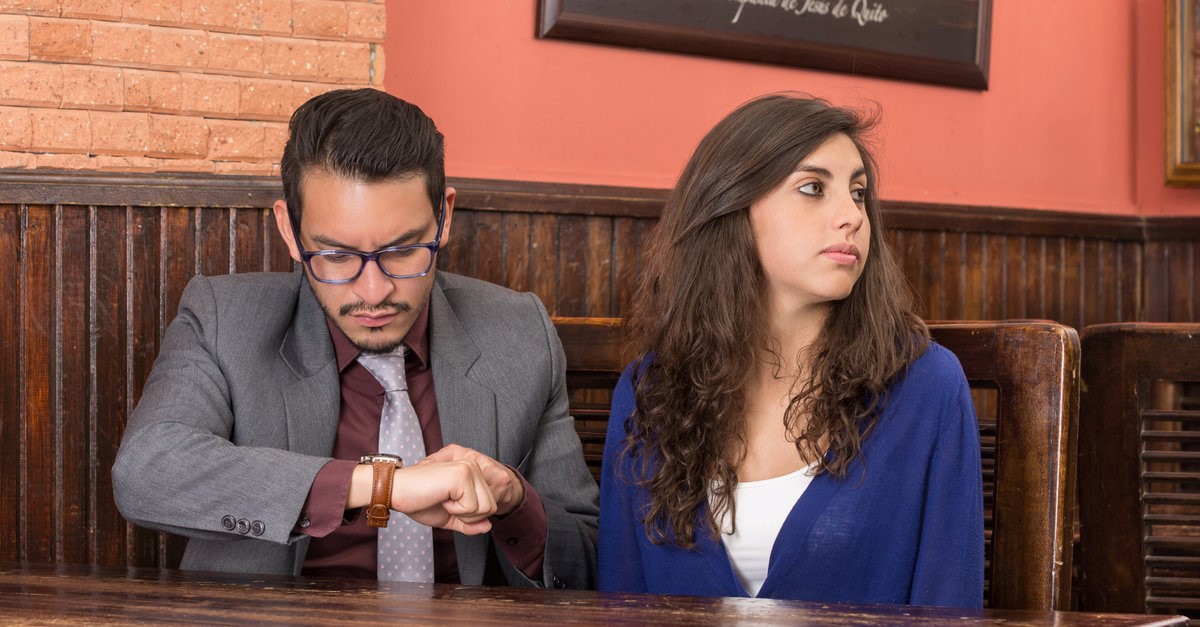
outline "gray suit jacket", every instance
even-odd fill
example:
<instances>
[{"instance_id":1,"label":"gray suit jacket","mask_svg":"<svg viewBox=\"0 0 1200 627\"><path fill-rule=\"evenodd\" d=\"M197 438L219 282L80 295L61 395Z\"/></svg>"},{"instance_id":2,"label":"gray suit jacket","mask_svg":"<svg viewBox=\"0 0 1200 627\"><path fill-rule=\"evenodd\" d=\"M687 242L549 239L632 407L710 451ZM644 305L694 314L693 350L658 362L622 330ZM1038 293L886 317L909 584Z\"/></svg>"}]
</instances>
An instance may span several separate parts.
<instances>
[{"instance_id":1,"label":"gray suit jacket","mask_svg":"<svg viewBox=\"0 0 1200 627\"><path fill-rule=\"evenodd\" d=\"M340 390L334 351L323 313L302 272L195 277L185 289L177 316L165 333L157 360L128 424L113 469L114 494L121 513L134 524L189 537L183 568L254 573L299 574L309 539L293 531L315 475L330 458L338 423ZM562 347L542 304L533 294L520 294L477 280L439 272L430 295L430 346L432 371L444 441L475 449L519 470L540 494L549 522L542 582L532 582L490 546L490 535L454 537L462 582L482 583L488 554L495 552L510 585L594 587L597 525L597 488L587 470L568 409Z\"/></svg>"}]
</instances>

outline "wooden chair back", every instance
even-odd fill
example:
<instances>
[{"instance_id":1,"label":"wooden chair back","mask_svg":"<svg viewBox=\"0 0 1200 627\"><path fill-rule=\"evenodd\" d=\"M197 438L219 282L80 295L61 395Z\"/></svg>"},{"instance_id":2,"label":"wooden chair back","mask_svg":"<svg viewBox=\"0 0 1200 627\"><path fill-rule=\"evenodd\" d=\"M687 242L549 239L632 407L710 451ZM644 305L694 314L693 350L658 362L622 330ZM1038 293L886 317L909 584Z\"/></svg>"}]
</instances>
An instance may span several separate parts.
<instances>
[{"instance_id":1,"label":"wooden chair back","mask_svg":"<svg viewBox=\"0 0 1200 627\"><path fill-rule=\"evenodd\" d=\"M1080 577L1080 609L1200 615L1200 323L1123 323L1088 326L1081 334L1083 357L1079 452Z\"/></svg>"},{"instance_id":2,"label":"wooden chair back","mask_svg":"<svg viewBox=\"0 0 1200 627\"><path fill-rule=\"evenodd\" d=\"M985 499L985 549L988 560L985 584L985 603L993 608L1069 610L1073 523L1075 428L1078 406L1079 340L1074 329L1049 321L1003 321L999 322L937 322L930 325L934 339L957 355L975 394L980 423ZM589 466L597 478L599 474L612 389L623 367L619 318L555 318L555 323L566 352L568 386L572 396L572 408Z\"/></svg>"},{"instance_id":3,"label":"wooden chair back","mask_svg":"<svg viewBox=\"0 0 1200 627\"><path fill-rule=\"evenodd\" d=\"M585 460L595 479L599 482L606 433L613 390L624 367L620 332L621 318L555 317L553 321L566 355L567 385L570 396L570 408L583 448Z\"/></svg>"},{"instance_id":4,"label":"wooden chair back","mask_svg":"<svg viewBox=\"0 0 1200 627\"><path fill-rule=\"evenodd\" d=\"M955 353L975 394L981 435L985 505L985 546L988 560L985 595L990 607L1012 609L1069 610L1074 522L1075 461L1077 434L1080 346L1075 329L1049 321L984 321L980 322L930 322L933 339Z\"/></svg>"}]
</instances>

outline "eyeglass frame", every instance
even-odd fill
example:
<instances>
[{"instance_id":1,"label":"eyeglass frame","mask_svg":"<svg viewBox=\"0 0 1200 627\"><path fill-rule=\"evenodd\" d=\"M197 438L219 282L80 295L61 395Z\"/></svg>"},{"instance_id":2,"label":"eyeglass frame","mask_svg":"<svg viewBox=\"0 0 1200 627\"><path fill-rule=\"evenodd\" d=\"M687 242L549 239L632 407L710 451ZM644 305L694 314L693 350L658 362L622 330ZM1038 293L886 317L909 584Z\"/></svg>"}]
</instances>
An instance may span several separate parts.
<instances>
[{"instance_id":1,"label":"eyeglass frame","mask_svg":"<svg viewBox=\"0 0 1200 627\"><path fill-rule=\"evenodd\" d=\"M419 278L428 275L436 263L436 256L441 247L440 241L443 231L447 195L443 194L437 217L437 230L434 241L430 242L386 247L369 252L334 249L325 249L307 252L301 241L299 224L293 212L289 211L289 220L297 248L303 262L313 279L321 283L336 285L350 283L360 278L369 261L373 261L385 276L396 279ZM419 274L398 275L388 272L381 263L380 256L387 253L406 250L414 250L421 247L430 251L430 261L428 267ZM318 277L312 267L311 258L318 256L326 256L333 254L342 254L355 256L360 259L360 267L352 278L329 280Z\"/></svg>"}]
</instances>

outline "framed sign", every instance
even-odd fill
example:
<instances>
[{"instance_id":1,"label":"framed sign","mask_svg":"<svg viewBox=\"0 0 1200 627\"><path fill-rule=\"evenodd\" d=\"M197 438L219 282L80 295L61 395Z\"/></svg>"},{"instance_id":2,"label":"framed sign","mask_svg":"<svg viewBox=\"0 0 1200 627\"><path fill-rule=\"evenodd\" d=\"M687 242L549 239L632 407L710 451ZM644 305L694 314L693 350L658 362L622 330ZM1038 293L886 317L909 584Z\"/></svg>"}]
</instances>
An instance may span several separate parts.
<instances>
[{"instance_id":1,"label":"framed sign","mask_svg":"<svg viewBox=\"0 0 1200 627\"><path fill-rule=\"evenodd\" d=\"M1171 185L1200 185L1200 118L1197 114L1195 87L1200 77L1195 64L1197 32L1198 27L1195 21L1195 0L1169 0L1166 15L1166 40L1167 44L1165 92L1166 112L1166 184Z\"/></svg>"},{"instance_id":2,"label":"framed sign","mask_svg":"<svg viewBox=\"0 0 1200 627\"><path fill-rule=\"evenodd\" d=\"M539 0L538 36L559 38L788 65L977 89L987 89L992 0Z\"/></svg>"}]
</instances>

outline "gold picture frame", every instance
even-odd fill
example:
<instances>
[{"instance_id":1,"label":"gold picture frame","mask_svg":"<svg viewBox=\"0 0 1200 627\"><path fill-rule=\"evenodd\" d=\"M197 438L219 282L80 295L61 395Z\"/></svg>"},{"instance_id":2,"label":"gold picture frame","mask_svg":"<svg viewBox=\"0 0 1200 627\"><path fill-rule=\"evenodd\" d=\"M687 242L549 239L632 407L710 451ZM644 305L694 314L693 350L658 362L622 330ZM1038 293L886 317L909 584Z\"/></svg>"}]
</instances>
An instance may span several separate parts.
<instances>
[{"instance_id":1,"label":"gold picture frame","mask_svg":"<svg viewBox=\"0 0 1200 627\"><path fill-rule=\"evenodd\" d=\"M1200 119L1197 115L1195 89L1199 78L1196 72L1196 0L1167 0L1166 23L1166 87L1165 91L1166 111L1166 184L1174 186L1200 185Z\"/></svg>"}]
</instances>

